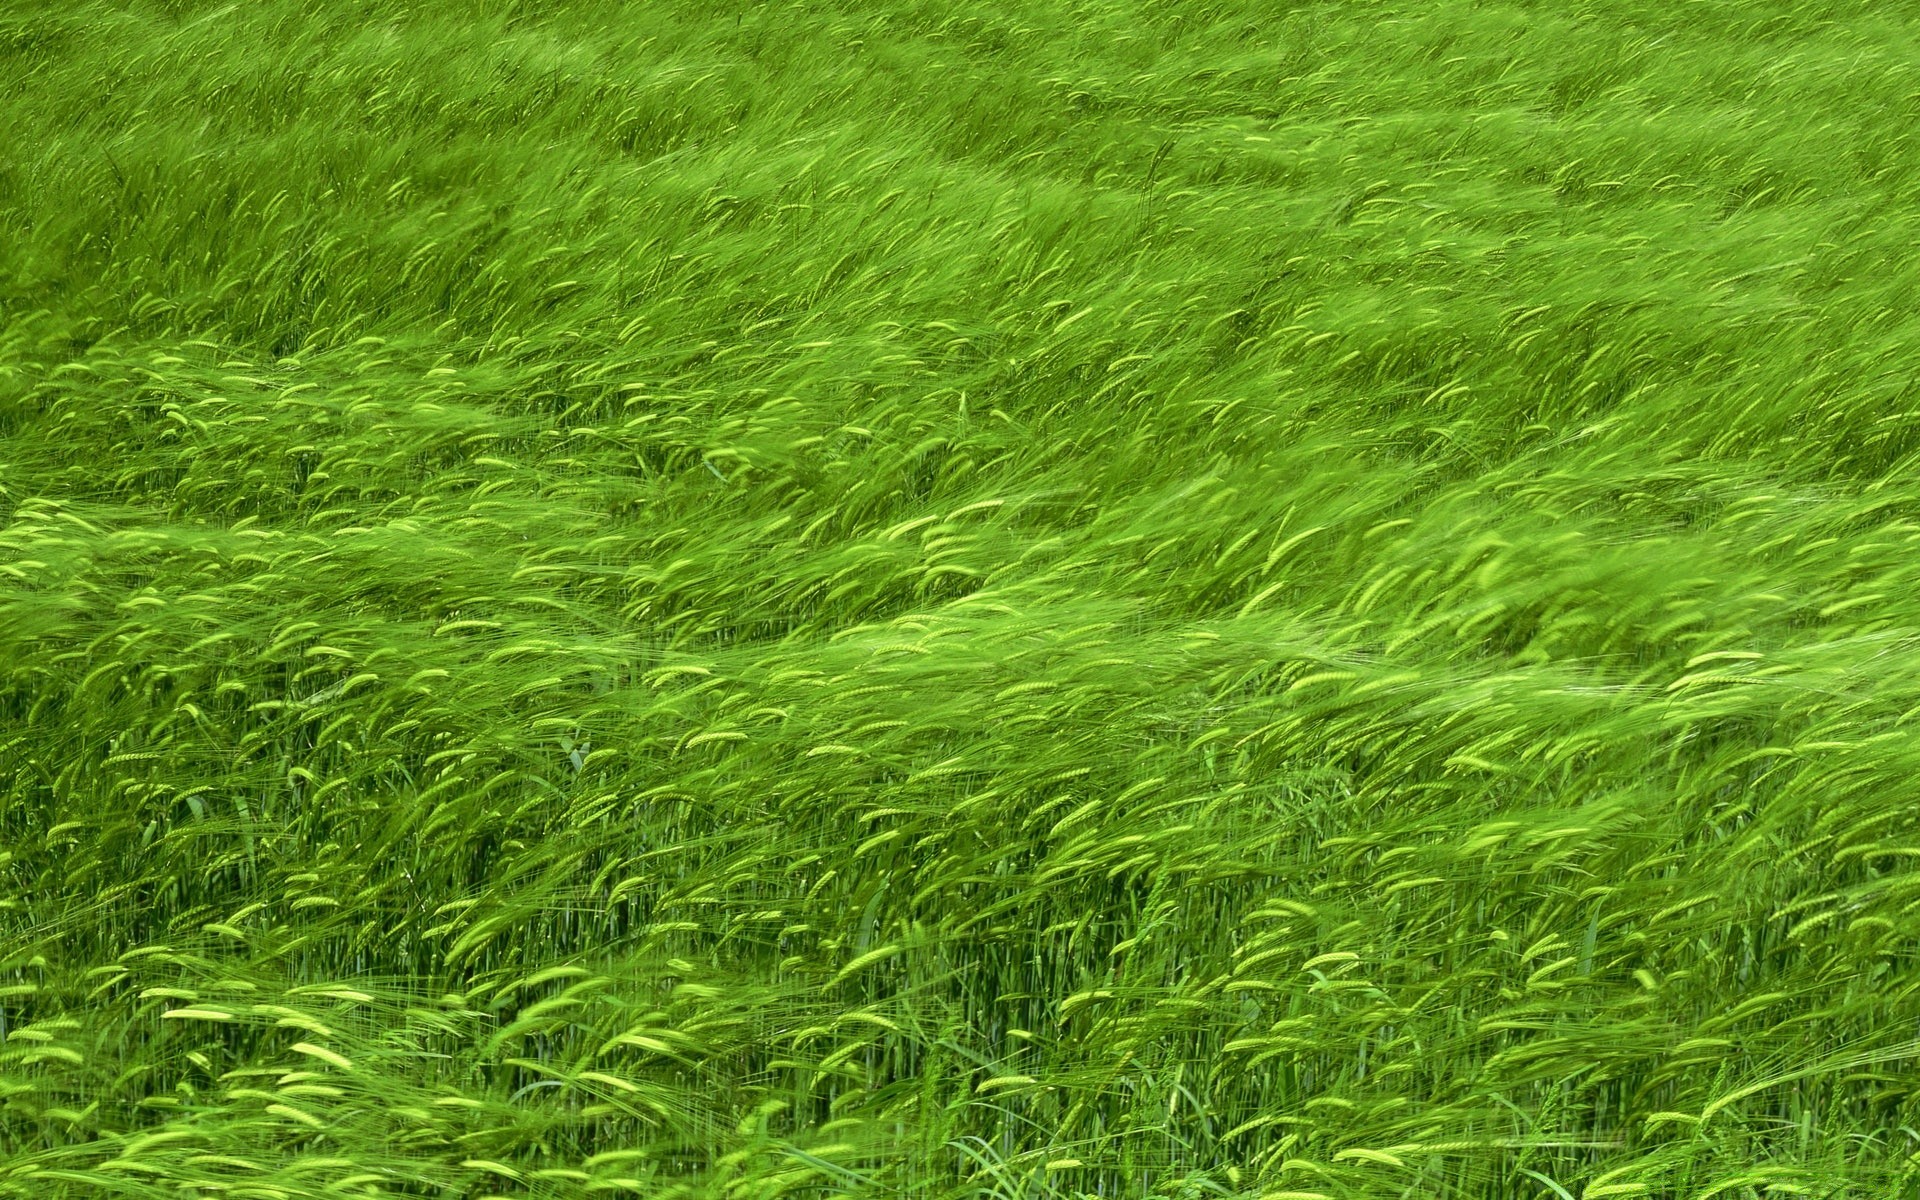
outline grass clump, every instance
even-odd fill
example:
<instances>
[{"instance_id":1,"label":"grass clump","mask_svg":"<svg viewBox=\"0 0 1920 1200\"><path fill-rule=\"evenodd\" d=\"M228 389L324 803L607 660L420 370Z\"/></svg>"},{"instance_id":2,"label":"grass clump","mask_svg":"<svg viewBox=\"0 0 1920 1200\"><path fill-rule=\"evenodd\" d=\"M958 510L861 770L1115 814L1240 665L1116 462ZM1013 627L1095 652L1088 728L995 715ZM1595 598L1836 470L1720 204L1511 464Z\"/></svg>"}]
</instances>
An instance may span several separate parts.
<instances>
[{"instance_id":1,"label":"grass clump","mask_svg":"<svg viewBox=\"0 0 1920 1200\"><path fill-rule=\"evenodd\" d=\"M1061 4L813 6L17 0L0 24L0 892L0 1197L856 1197L1891 1197L1920 1187L1920 809L1915 279L1899 269L1920 228L1910 19L1880 4Z\"/></svg>"}]
</instances>

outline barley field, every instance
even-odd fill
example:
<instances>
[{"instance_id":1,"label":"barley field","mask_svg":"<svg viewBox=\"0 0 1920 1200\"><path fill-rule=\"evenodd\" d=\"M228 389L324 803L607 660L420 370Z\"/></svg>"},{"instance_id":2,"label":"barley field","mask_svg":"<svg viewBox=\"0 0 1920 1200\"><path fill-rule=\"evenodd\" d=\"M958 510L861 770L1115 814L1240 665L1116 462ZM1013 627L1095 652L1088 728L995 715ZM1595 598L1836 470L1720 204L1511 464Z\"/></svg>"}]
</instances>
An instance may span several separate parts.
<instances>
[{"instance_id":1,"label":"barley field","mask_svg":"<svg viewBox=\"0 0 1920 1200\"><path fill-rule=\"evenodd\" d=\"M1084 1200L1734 1200L1920 1197L1920 8L1900 0L1166 0L699 2L692 0L8 0L0 6L0 1197Z\"/></svg>"}]
</instances>

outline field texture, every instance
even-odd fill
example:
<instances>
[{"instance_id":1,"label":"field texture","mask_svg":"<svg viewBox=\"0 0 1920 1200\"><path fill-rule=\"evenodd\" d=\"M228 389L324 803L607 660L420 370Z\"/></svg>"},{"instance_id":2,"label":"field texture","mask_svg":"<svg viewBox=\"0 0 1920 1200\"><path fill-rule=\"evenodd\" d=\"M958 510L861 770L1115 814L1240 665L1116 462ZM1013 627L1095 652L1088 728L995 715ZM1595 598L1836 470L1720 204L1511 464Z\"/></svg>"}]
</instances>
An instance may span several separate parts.
<instances>
[{"instance_id":1,"label":"field texture","mask_svg":"<svg viewBox=\"0 0 1920 1200\"><path fill-rule=\"evenodd\" d=\"M1920 270L1920 8L1897 0L818 3L9 0L0 5L0 1198L339 1199L376 1197L1465 1200L1920 1196Z\"/></svg>"}]
</instances>

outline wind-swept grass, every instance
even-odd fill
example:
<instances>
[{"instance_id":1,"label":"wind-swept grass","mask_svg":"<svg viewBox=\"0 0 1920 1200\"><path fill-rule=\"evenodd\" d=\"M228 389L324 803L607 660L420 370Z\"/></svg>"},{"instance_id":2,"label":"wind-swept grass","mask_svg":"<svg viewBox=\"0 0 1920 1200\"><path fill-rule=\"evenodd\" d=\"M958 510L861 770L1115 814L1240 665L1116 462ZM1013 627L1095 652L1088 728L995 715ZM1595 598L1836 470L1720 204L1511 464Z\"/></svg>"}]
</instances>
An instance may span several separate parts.
<instances>
[{"instance_id":1,"label":"wind-swept grass","mask_svg":"<svg viewBox=\"0 0 1920 1200\"><path fill-rule=\"evenodd\" d=\"M1920 1195L1920 402L1917 26L1903 6L1855 2L767 5L13 0L0 15L0 1197L315 1197L1528 1198Z\"/></svg>"}]
</instances>

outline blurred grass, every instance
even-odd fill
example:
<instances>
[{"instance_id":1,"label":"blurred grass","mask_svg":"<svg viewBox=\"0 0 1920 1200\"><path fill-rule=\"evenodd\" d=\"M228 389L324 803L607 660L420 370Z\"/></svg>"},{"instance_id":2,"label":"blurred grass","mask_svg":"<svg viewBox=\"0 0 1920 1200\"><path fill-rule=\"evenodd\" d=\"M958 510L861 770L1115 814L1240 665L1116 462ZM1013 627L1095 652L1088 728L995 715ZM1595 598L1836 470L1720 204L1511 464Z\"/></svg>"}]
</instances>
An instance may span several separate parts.
<instances>
[{"instance_id":1,"label":"blurred grass","mask_svg":"<svg viewBox=\"0 0 1920 1200\"><path fill-rule=\"evenodd\" d=\"M15 0L0 17L0 1195L542 1197L1888 1197L1920 1194L1920 876L1916 360L1916 15L1867 3L748 5Z\"/></svg>"}]
</instances>

